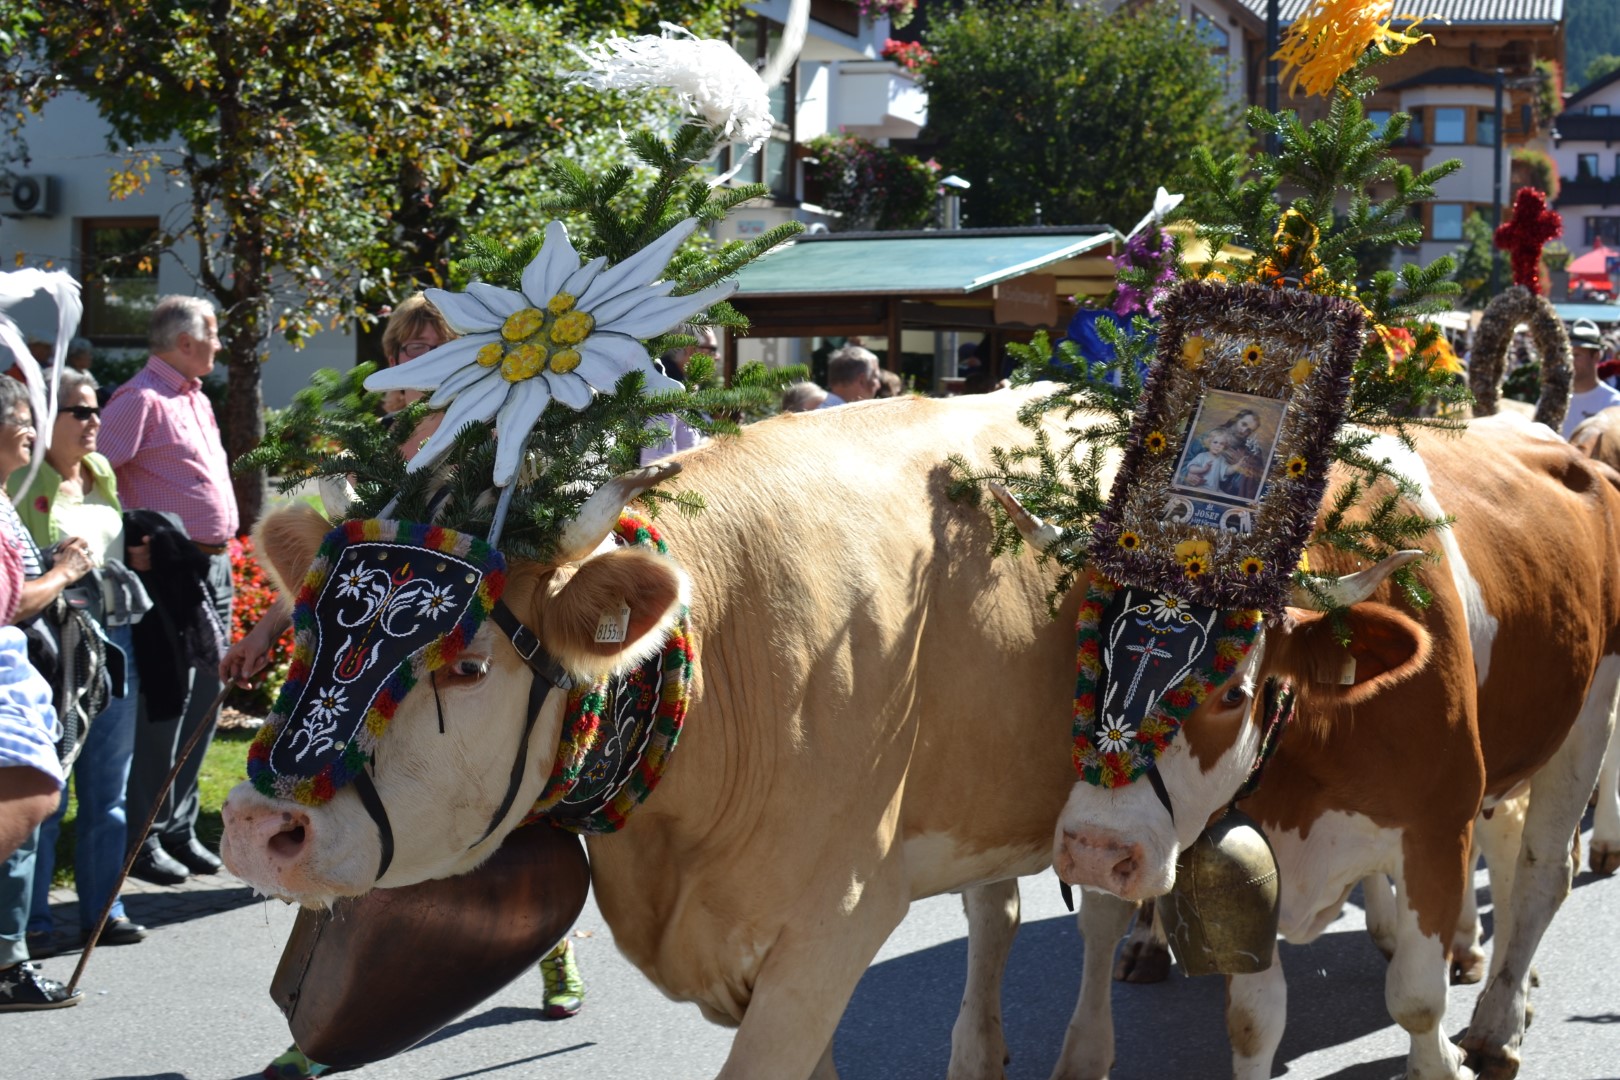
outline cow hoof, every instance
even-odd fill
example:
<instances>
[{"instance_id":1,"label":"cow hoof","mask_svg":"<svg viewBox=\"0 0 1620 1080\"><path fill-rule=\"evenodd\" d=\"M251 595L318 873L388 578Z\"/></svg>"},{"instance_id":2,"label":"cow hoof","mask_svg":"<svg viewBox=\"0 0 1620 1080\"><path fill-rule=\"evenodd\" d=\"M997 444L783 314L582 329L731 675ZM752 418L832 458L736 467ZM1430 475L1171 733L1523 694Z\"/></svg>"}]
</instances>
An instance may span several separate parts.
<instances>
[{"instance_id":1,"label":"cow hoof","mask_svg":"<svg viewBox=\"0 0 1620 1080\"><path fill-rule=\"evenodd\" d=\"M1454 952L1450 968L1450 981L1452 985L1473 985L1482 980L1486 970L1486 957L1482 950L1474 948Z\"/></svg>"},{"instance_id":2,"label":"cow hoof","mask_svg":"<svg viewBox=\"0 0 1620 1080\"><path fill-rule=\"evenodd\" d=\"M1170 954L1167 947L1149 942L1128 942L1122 950L1114 968L1114 980L1136 984L1149 984L1163 982L1168 978L1171 962Z\"/></svg>"},{"instance_id":3,"label":"cow hoof","mask_svg":"<svg viewBox=\"0 0 1620 1080\"><path fill-rule=\"evenodd\" d=\"M1465 1052L1465 1064L1474 1071L1479 1080L1514 1080L1520 1069L1520 1058L1516 1051L1501 1047L1496 1047L1486 1050L1476 1044L1472 1045L1466 1035L1460 1044Z\"/></svg>"},{"instance_id":4,"label":"cow hoof","mask_svg":"<svg viewBox=\"0 0 1620 1080\"><path fill-rule=\"evenodd\" d=\"M1610 876L1620 869L1620 848L1616 848L1594 841L1589 849L1589 869L1594 873L1604 876Z\"/></svg>"}]
</instances>

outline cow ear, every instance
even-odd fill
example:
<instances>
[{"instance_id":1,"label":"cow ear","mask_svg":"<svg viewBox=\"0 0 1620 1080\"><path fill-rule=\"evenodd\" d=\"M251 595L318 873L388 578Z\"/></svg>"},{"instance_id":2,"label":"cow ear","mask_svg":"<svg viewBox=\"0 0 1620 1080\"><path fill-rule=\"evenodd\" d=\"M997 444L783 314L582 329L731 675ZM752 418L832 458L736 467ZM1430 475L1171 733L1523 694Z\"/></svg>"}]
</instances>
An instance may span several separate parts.
<instances>
[{"instance_id":1,"label":"cow ear","mask_svg":"<svg viewBox=\"0 0 1620 1080\"><path fill-rule=\"evenodd\" d=\"M318 512L306 503L298 500L264 517L254 530L255 546L275 578L283 595L290 599L296 597L307 572L332 525Z\"/></svg>"},{"instance_id":2,"label":"cow ear","mask_svg":"<svg viewBox=\"0 0 1620 1080\"><path fill-rule=\"evenodd\" d=\"M559 662L572 674L596 677L631 666L656 652L663 645L670 620L688 596L688 578L672 560L649 550L625 546L585 560L572 575L561 581L543 601L537 620L543 640Z\"/></svg>"},{"instance_id":3,"label":"cow ear","mask_svg":"<svg viewBox=\"0 0 1620 1080\"><path fill-rule=\"evenodd\" d=\"M1422 670L1429 657L1432 641L1427 631L1409 616L1382 604L1360 602L1347 609L1345 618L1351 635L1349 645L1341 644L1331 618L1319 612L1289 607L1286 618L1268 634L1268 650L1274 650L1274 672L1293 679L1310 698L1324 704L1356 706Z\"/></svg>"}]
</instances>

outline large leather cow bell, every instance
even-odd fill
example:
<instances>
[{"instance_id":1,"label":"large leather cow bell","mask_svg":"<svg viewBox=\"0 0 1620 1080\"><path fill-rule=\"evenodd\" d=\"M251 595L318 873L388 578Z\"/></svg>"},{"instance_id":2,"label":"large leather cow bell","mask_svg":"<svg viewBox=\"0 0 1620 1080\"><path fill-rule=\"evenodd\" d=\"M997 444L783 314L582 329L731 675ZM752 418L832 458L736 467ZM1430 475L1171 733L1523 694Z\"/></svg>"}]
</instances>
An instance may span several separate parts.
<instances>
[{"instance_id":1,"label":"large leather cow bell","mask_svg":"<svg viewBox=\"0 0 1620 1080\"><path fill-rule=\"evenodd\" d=\"M1279 875L1275 857L1262 831L1248 815L1234 809L1206 829L1178 858L1175 886L1159 903L1169 943L1184 971L1190 976L1213 974L1249 974L1266 970L1272 962L1279 923Z\"/></svg>"},{"instance_id":2,"label":"large leather cow bell","mask_svg":"<svg viewBox=\"0 0 1620 1080\"><path fill-rule=\"evenodd\" d=\"M271 996L287 1017L295 1043L311 1059L333 1067L353 1068L389 1057L415 1045L484 1000L533 966L567 933L583 907L589 886L589 865L579 836L542 823L516 829L484 865L465 875L394 889L377 889L357 898L340 900L330 910L301 910L271 984Z\"/></svg>"}]
</instances>

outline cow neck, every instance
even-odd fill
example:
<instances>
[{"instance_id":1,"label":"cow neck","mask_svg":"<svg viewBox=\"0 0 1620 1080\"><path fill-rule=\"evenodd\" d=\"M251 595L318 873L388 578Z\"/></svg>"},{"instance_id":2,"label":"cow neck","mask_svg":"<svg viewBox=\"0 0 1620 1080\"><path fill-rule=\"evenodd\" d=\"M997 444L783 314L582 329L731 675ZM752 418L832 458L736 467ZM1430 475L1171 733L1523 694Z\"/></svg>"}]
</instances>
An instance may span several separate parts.
<instances>
[{"instance_id":1,"label":"cow neck","mask_svg":"<svg viewBox=\"0 0 1620 1080\"><path fill-rule=\"evenodd\" d=\"M682 604L661 651L620 674L572 690L550 777L523 824L544 820L556 826L585 835L615 832L659 783L678 740L688 708L695 661L688 609ZM657 529L641 514L627 510L621 516L612 535L616 544L646 546L668 557L669 547Z\"/></svg>"}]
</instances>

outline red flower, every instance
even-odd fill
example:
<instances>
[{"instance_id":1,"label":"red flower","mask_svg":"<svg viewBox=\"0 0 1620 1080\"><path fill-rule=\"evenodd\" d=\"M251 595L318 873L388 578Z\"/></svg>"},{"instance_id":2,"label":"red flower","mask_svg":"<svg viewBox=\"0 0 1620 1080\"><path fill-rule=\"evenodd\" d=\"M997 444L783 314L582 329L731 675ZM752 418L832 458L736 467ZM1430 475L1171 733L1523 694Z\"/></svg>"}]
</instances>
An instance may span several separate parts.
<instances>
[{"instance_id":1,"label":"red flower","mask_svg":"<svg viewBox=\"0 0 1620 1080\"><path fill-rule=\"evenodd\" d=\"M35 498L33 505L35 510L42 513L47 512L49 508L49 503L47 499L44 495L40 495Z\"/></svg>"}]
</instances>

